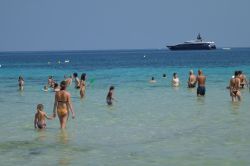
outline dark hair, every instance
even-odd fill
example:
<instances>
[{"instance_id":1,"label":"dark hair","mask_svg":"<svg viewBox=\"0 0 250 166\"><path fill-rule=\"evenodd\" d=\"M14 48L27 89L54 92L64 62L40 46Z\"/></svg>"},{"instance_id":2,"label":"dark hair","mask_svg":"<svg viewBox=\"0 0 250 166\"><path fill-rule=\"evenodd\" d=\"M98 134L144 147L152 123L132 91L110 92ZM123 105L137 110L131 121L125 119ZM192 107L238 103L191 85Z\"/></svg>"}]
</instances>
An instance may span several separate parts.
<instances>
[{"instance_id":1,"label":"dark hair","mask_svg":"<svg viewBox=\"0 0 250 166\"><path fill-rule=\"evenodd\" d=\"M21 77L20 75L18 80L24 80L22 76Z\"/></svg>"},{"instance_id":2,"label":"dark hair","mask_svg":"<svg viewBox=\"0 0 250 166\"><path fill-rule=\"evenodd\" d=\"M81 78L81 80L85 81L86 77L86 73L82 73Z\"/></svg>"},{"instance_id":3,"label":"dark hair","mask_svg":"<svg viewBox=\"0 0 250 166\"><path fill-rule=\"evenodd\" d=\"M42 111L44 108L43 104L38 104L37 107L37 109Z\"/></svg>"},{"instance_id":4,"label":"dark hair","mask_svg":"<svg viewBox=\"0 0 250 166\"><path fill-rule=\"evenodd\" d=\"M54 88L58 87L58 83L54 83Z\"/></svg>"},{"instance_id":5,"label":"dark hair","mask_svg":"<svg viewBox=\"0 0 250 166\"><path fill-rule=\"evenodd\" d=\"M79 75L77 73L73 73L73 76L76 77Z\"/></svg>"},{"instance_id":6,"label":"dark hair","mask_svg":"<svg viewBox=\"0 0 250 166\"><path fill-rule=\"evenodd\" d=\"M243 73L242 72L240 69L238 72L239 75Z\"/></svg>"},{"instance_id":7,"label":"dark hair","mask_svg":"<svg viewBox=\"0 0 250 166\"><path fill-rule=\"evenodd\" d=\"M67 86L66 83L66 81L62 81L60 84L60 90L65 90Z\"/></svg>"},{"instance_id":8,"label":"dark hair","mask_svg":"<svg viewBox=\"0 0 250 166\"><path fill-rule=\"evenodd\" d=\"M177 74L178 73L173 73L173 76L176 76Z\"/></svg>"},{"instance_id":9,"label":"dark hair","mask_svg":"<svg viewBox=\"0 0 250 166\"><path fill-rule=\"evenodd\" d=\"M152 77L151 80L154 80L154 77Z\"/></svg>"},{"instance_id":10,"label":"dark hair","mask_svg":"<svg viewBox=\"0 0 250 166\"><path fill-rule=\"evenodd\" d=\"M164 72L163 77L166 77L166 74Z\"/></svg>"},{"instance_id":11,"label":"dark hair","mask_svg":"<svg viewBox=\"0 0 250 166\"><path fill-rule=\"evenodd\" d=\"M115 87L114 86L110 86L109 91L110 89L110 91L115 89Z\"/></svg>"},{"instance_id":12,"label":"dark hair","mask_svg":"<svg viewBox=\"0 0 250 166\"><path fill-rule=\"evenodd\" d=\"M234 75L237 76L239 75L239 71L235 71Z\"/></svg>"}]
</instances>

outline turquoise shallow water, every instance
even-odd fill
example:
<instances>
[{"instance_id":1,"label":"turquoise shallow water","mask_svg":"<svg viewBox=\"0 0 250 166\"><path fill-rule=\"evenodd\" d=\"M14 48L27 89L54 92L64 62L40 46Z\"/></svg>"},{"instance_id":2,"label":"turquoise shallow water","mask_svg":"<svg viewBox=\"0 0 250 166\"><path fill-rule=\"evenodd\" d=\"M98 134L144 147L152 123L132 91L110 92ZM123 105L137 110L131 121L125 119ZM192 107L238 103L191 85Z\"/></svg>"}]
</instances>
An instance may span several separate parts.
<instances>
[{"instance_id":1,"label":"turquoise shallow water","mask_svg":"<svg viewBox=\"0 0 250 166\"><path fill-rule=\"evenodd\" d=\"M232 103L226 87L234 71L240 69L248 75L250 70L250 49L233 49L229 51L218 50L213 52L171 52L163 50L116 51L78 52L14 53L1 53L0 84L0 113L0 161L6 165L127 165L191 165L250 165L250 144L249 121L250 113L249 106L250 96L248 88L242 91L243 100L239 103ZM48 75L54 75L57 80L62 80L64 74L75 72L86 72L89 80L95 80L87 87L85 100L79 100L79 92L72 87L68 89L72 96L76 119L69 118L67 128L64 132L59 129L58 119L47 121L47 129L43 131L33 130L33 119L37 103L43 103L48 114L52 113L54 94L51 92L45 93L40 90L46 82ZM207 92L204 98L197 98L195 89L191 90L186 88L186 83L188 72L192 68L196 72L198 68L202 68L207 78ZM116 86L115 96L118 101L111 107L106 106L105 99L108 88L111 84ZM171 88L170 83L172 72L178 72L182 85L178 88ZM17 90L17 78L21 73L25 79L25 89L22 93ZM59 60L64 61L65 57L70 59L70 64L55 64ZM148 82L151 76L156 77L157 83L151 86ZM168 75L167 79L160 78L164 72ZM48 65L46 61L51 61L53 65Z\"/></svg>"}]
</instances>

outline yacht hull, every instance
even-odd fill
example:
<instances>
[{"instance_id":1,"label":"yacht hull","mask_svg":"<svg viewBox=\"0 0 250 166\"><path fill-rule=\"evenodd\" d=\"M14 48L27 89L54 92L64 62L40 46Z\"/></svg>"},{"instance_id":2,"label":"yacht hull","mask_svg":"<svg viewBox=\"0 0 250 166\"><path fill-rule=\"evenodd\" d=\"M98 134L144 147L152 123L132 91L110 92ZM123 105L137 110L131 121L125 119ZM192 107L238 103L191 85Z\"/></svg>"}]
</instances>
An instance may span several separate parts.
<instances>
[{"instance_id":1,"label":"yacht hull","mask_svg":"<svg viewBox=\"0 0 250 166\"><path fill-rule=\"evenodd\" d=\"M216 49L216 46L214 45L211 46L211 45L204 43L200 43L202 44L180 44L172 46L166 46L171 50L211 50Z\"/></svg>"}]
</instances>

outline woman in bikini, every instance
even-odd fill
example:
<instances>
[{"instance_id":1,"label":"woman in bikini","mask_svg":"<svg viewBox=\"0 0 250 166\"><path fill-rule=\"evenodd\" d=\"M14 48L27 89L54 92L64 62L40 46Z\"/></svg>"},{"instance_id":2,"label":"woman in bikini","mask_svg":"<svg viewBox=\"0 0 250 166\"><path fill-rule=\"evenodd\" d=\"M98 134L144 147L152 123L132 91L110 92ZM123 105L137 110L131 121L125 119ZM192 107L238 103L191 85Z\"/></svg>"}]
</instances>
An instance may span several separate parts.
<instances>
[{"instance_id":1,"label":"woman in bikini","mask_svg":"<svg viewBox=\"0 0 250 166\"><path fill-rule=\"evenodd\" d=\"M86 79L86 75L84 72L81 76L80 85L80 96L82 99L85 95L85 91L86 83L85 84Z\"/></svg>"},{"instance_id":2,"label":"woman in bikini","mask_svg":"<svg viewBox=\"0 0 250 166\"><path fill-rule=\"evenodd\" d=\"M234 76L230 81L229 90L230 88L230 96L232 97L232 101L235 102L236 100L237 97L239 102L241 100L240 87L240 79L238 78L239 74L239 72L237 71L235 71L235 75Z\"/></svg>"},{"instance_id":3,"label":"woman in bikini","mask_svg":"<svg viewBox=\"0 0 250 166\"><path fill-rule=\"evenodd\" d=\"M106 97L106 100L107 104L111 106L113 104L113 100L115 100L113 97L113 93L115 88L113 87L115 86L110 86L109 91Z\"/></svg>"},{"instance_id":4,"label":"woman in bikini","mask_svg":"<svg viewBox=\"0 0 250 166\"><path fill-rule=\"evenodd\" d=\"M60 91L56 92L55 95L55 99L53 112L53 116L55 119L56 115L56 111L60 122L60 128L62 129L66 128L66 124L68 119L69 113L70 110L72 114L72 119L76 118L75 117L75 114L72 106L70 93L66 91L66 86L67 86L65 81L62 81L60 85L61 88Z\"/></svg>"}]
</instances>

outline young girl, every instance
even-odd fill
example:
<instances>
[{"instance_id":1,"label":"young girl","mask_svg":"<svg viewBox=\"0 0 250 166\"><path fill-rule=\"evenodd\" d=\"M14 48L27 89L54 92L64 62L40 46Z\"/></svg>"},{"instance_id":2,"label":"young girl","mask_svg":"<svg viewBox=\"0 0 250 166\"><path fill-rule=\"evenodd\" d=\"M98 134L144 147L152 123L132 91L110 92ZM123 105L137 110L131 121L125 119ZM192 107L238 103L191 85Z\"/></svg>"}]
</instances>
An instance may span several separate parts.
<instances>
[{"instance_id":1,"label":"young girl","mask_svg":"<svg viewBox=\"0 0 250 166\"><path fill-rule=\"evenodd\" d=\"M43 112L44 106L42 104L38 104L37 107L37 111L35 115L34 122L34 126L35 128L39 127L37 128L42 129L46 128L46 118L51 120L54 118L52 117L48 117L44 111Z\"/></svg>"},{"instance_id":2,"label":"young girl","mask_svg":"<svg viewBox=\"0 0 250 166\"><path fill-rule=\"evenodd\" d=\"M111 101L115 100L113 97L114 86L110 86L109 91L106 98L106 101L108 105L112 105L114 103Z\"/></svg>"}]
</instances>

